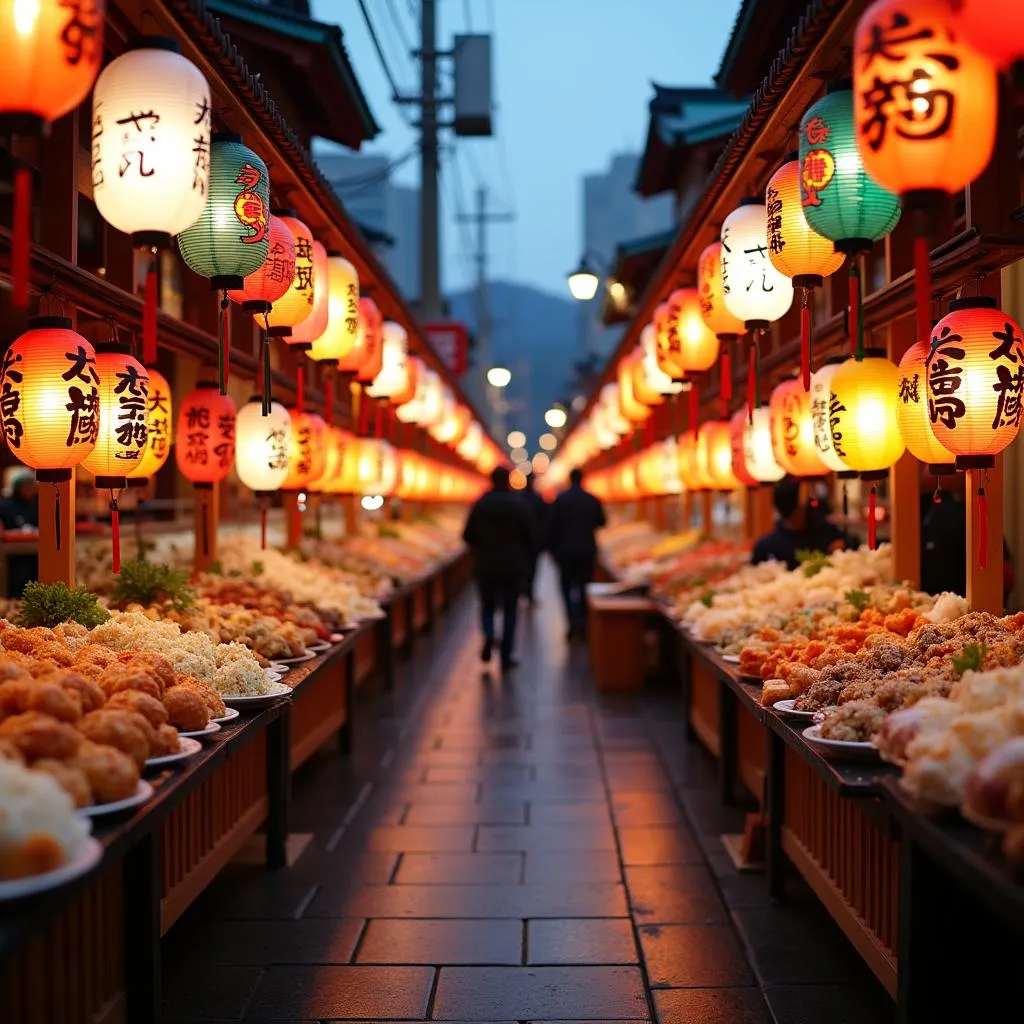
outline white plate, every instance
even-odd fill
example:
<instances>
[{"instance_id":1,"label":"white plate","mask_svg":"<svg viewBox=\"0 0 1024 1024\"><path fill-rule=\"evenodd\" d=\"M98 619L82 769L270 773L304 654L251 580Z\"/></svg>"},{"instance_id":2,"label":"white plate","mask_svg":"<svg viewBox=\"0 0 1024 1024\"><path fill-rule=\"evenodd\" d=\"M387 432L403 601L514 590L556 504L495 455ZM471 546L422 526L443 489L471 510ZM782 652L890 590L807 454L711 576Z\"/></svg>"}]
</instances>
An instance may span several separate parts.
<instances>
[{"instance_id":1,"label":"white plate","mask_svg":"<svg viewBox=\"0 0 1024 1024\"><path fill-rule=\"evenodd\" d=\"M340 643L345 639L344 632L335 632L330 635L329 639L332 644ZM354 625L350 627L347 626L342 628L351 630L359 627Z\"/></svg>"},{"instance_id":2,"label":"white plate","mask_svg":"<svg viewBox=\"0 0 1024 1024\"><path fill-rule=\"evenodd\" d=\"M739 664L740 660L740 656L732 654L720 654L723 661L734 664Z\"/></svg>"},{"instance_id":3,"label":"white plate","mask_svg":"<svg viewBox=\"0 0 1024 1024\"><path fill-rule=\"evenodd\" d=\"M140 780L137 785L135 793L128 797L121 800L102 804L96 804L78 809L77 813L84 817L96 817L115 813L135 807L147 801L154 793L153 787L144 780Z\"/></svg>"},{"instance_id":4,"label":"white plate","mask_svg":"<svg viewBox=\"0 0 1024 1024\"><path fill-rule=\"evenodd\" d=\"M179 736L184 737L189 737L198 738L212 735L220 731L221 727L218 722L210 721L207 727L202 730L184 732L179 730Z\"/></svg>"},{"instance_id":5,"label":"white plate","mask_svg":"<svg viewBox=\"0 0 1024 1024\"><path fill-rule=\"evenodd\" d=\"M233 707L237 706L252 707L267 703L275 699L293 694L292 688L281 682L271 682L269 692L263 694L247 696L223 696L225 703Z\"/></svg>"},{"instance_id":6,"label":"white plate","mask_svg":"<svg viewBox=\"0 0 1024 1024\"><path fill-rule=\"evenodd\" d=\"M288 666L313 659L317 656L317 652L312 650L307 649L304 654L295 657L276 659L270 666L281 665Z\"/></svg>"},{"instance_id":7,"label":"white plate","mask_svg":"<svg viewBox=\"0 0 1024 1024\"><path fill-rule=\"evenodd\" d=\"M821 725L814 725L804 730L802 735L806 741L826 755L841 758L861 760L876 760L879 756L878 748L872 743L868 742L838 741L821 737Z\"/></svg>"},{"instance_id":8,"label":"white plate","mask_svg":"<svg viewBox=\"0 0 1024 1024\"><path fill-rule=\"evenodd\" d=\"M382 609L375 612L368 613L360 617L358 621L360 622L379 621L387 618L387 613Z\"/></svg>"},{"instance_id":9,"label":"white plate","mask_svg":"<svg viewBox=\"0 0 1024 1024\"><path fill-rule=\"evenodd\" d=\"M180 736L179 741L179 748L176 753L148 759L145 763L146 768L163 766L183 760L202 750L202 744L197 740L191 738Z\"/></svg>"},{"instance_id":10,"label":"white plate","mask_svg":"<svg viewBox=\"0 0 1024 1024\"><path fill-rule=\"evenodd\" d=\"M795 699L787 699L775 703L772 707L781 713L789 717L805 719L814 719L818 712L812 712L794 709Z\"/></svg>"},{"instance_id":11,"label":"white plate","mask_svg":"<svg viewBox=\"0 0 1024 1024\"><path fill-rule=\"evenodd\" d=\"M326 641L322 641L309 645L308 650L317 653L321 653L330 649L334 645L330 642Z\"/></svg>"},{"instance_id":12,"label":"white plate","mask_svg":"<svg viewBox=\"0 0 1024 1024\"><path fill-rule=\"evenodd\" d=\"M95 837L88 837L83 843L76 857L66 864L57 869L42 874L4 881L0 881L0 901L16 899L56 888L90 871L102 859L103 847Z\"/></svg>"},{"instance_id":13,"label":"white plate","mask_svg":"<svg viewBox=\"0 0 1024 1024\"><path fill-rule=\"evenodd\" d=\"M212 718L210 722L215 722L219 724L223 724L232 721L240 716L240 711L236 708L227 707L225 715L216 718Z\"/></svg>"},{"instance_id":14,"label":"white plate","mask_svg":"<svg viewBox=\"0 0 1024 1024\"><path fill-rule=\"evenodd\" d=\"M271 666L264 669L265 676L269 681L274 682L280 681L281 678L288 669L288 666L282 666L279 668L275 668Z\"/></svg>"}]
</instances>

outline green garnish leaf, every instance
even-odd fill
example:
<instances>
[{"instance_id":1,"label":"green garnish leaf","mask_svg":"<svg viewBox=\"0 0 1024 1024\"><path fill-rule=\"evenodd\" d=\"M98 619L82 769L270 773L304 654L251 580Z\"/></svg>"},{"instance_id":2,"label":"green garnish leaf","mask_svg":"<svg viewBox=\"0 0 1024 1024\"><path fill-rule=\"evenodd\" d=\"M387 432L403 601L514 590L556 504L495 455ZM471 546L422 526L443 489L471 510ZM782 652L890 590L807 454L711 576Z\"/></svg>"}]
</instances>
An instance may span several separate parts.
<instances>
[{"instance_id":1,"label":"green garnish leaf","mask_svg":"<svg viewBox=\"0 0 1024 1024\"><path fill-rule=\"evenodd\" d=\"M844 599L849 603L855 607L858 612L863 612L870 603L871 599L869 594L865 591L858 589L854 589L844 593Z\"/></svg>"},{"instance_id":2,"label":"green garnish leaf","mask_svg":"<svg viewBox=\"0 0 1024 1024\"><path fill-rule=\"evenodd\" d=\"M960 675L969 670L977 671L981 669L985 658L988 652L987 643L983 640L980 645L976 643L968 643L963 649L961 654L952 658L954 667Z\"/></svg>"},{"instance_id":3,"label":"green garnish leaf","mask_svg":"<svg viewBox=\"0 0 1024 1024\"><path fill-rule=\"evenodd\" d=\"M711 609L715 594L715 590L707 590L701 595L700 600L703 605Z\"/></svg>"},{"instance_id":4,"label":"green garnish leaf","mask_svg":"<svg viewBox=\"0 0 1024 1024\"><path fill-rule=\"evenodd\" d=\"M71 588L64 582L49 583L29 582L26 587L22 598L18 624L27 627L53 627L65 622L73 621L91 629L110 618L110 613L99 604L97 597L83 586Z\"/></svg>"},{"instance_id":5,"label":"green garnish leaf","mask_svg":"<svg viewBox=\"0 0 1024 1024\"><path fill-rule=\"evenodd\" d=\"M183 570L176 570L165 564L151 562L145 559L133 559L122 563L121 572L111 593L111 599L119 608L136 602L143 605L158 604L169 604L177 611L182 611L194 604L195 596L188 584L188 573Z\"/></svg>"}]
</instances>

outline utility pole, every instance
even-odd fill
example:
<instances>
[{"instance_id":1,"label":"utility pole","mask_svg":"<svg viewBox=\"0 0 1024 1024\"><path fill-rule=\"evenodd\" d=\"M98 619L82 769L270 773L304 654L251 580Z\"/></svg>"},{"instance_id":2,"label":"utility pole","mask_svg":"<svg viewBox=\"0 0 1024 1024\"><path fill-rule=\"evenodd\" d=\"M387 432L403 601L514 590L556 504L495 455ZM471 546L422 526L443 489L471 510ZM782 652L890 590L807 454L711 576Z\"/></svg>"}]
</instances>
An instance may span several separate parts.
<instances>
[{"instance_id":1,"label":"utility pole","mask_svg":"<svg viewBox=\"0 0 1024 1024\"><path fill-rule=\"evenodd\" d=\"M476 190L476 201L474 214L457 214L457 222L476 224L476 243L475 262L477 275L476 286L476 338L481 390L487 397L492 416L492 428L501 438L505 431L504 419L505 403L501 390L490 385L487 380L487 371L491 368L490 333L491 322L487 276L487 224L492 223L506 223L514 220L514 214L488 211L488 195L486 186L479 186Z\"/></svg>"},{"instance_id":2,"label":"utility pole","mask_svg":"<svg viewBox=\"0 0 1024 1024\"><path fill-rule=\"evenodd\" d=\"M438 183L439 167L437 78L436 19L435 0L421 0L421 95L419 102L421 113L421 183L420 206L420 292L421 316L427 319L439 319L443 312L440 285L439 250Z\"/></svg>"}]
</instances>

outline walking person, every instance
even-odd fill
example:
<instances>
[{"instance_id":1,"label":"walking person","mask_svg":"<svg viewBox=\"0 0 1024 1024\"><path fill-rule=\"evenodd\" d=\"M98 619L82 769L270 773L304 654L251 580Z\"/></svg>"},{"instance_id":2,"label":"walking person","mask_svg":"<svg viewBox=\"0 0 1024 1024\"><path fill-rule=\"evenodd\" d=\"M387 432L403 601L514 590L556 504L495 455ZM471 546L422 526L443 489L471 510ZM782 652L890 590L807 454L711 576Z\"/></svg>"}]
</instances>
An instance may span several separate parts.
<instances>
[{"instance_id":1,"label":"walking person","mask_svg":"<svg viewBox=\"0 0 1024 1024\"><path fill-rule=\"evenodd\" d=\"M568 638L586 636L586 586L593 578L597 552L595 531L606 524L605 513L599 500L582 487L583 473L578 467L570 472L570 487L556 498L550 509L548 547L559 568L561 588L569 625Z\"/></svg>"},{"instance_id":2,"label":"walking person","mask_svg":"<svg viewBox=\"0 0 1024 1024\"><path fill-rule=\"evenodd\" d=\"M495 614L500 607L502 614L502 630L500 642L500 657L502 670L514 668L519 663L513 658L518 599L538 542L534 534L533 521L525 503L510 490L508 469L501 465L491 473L492 489L480 497L471 508L462 537L475 554L475 571L481 605L481 618L484 640L481 652L481 661L490 662L495 642Z\"/></svg>"},{"instance_id":3,"label":"walking person","mask_svg":"<svg viewBox=\"0 0 1024 1024\"><path fill-rule=\"evenodd\" d=\"M544 549L544 541L547 531L548 504L535 487L534 475L532 473L526 477L526 486L521 496L531 516L536 543L523 583L523 593L532 607L536 604L534 586L539 558Z\"/></svg>"}]
</instances>

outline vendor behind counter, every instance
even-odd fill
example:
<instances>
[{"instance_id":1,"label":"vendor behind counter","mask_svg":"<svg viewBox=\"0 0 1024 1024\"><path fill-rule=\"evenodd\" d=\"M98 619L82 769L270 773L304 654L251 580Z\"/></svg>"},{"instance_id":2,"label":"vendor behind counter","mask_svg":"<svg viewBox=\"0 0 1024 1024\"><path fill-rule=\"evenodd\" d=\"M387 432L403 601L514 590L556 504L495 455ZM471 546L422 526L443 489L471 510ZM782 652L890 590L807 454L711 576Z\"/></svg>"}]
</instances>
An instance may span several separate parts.
<instances>
[{"instance_id":1,"label":"vendor behind counter","mask_svg":"<svg viewBox=\"0 0 1024 1024\"><path fill-rule=\"evenodd\" d=\"M752 562L756 564L770 560L785 563L790 570L798 565L797 552L807 550L828 553L857 545L854 541L828 520L825 509L820 502L802 503L800 496L800 480L787 476L776 484L773 491L773 504L777 514L776 524L773 530L756 541L752 553Z\"/></svg>"},{"instance_id":2,"label":"vendor behind counter","mask_svg":"<svg viewBox=\"0 0 1024 1024\"><path fill-rule=\"evenodd\" d=\"M11 475L9 488L5 497L0 502L0 521L5 531L37 531L39 522L38 509L38 487L33 472L19 470ZM36 554L22 553L9 555L7 566L7 592L6 597L20 597L27 583L38 578L38 558Z\"/></svg>"}]
</instances>

